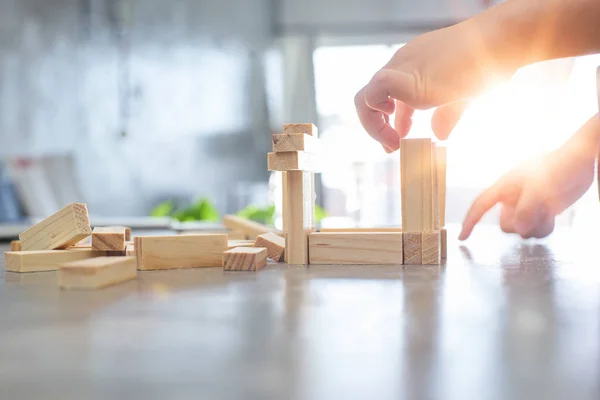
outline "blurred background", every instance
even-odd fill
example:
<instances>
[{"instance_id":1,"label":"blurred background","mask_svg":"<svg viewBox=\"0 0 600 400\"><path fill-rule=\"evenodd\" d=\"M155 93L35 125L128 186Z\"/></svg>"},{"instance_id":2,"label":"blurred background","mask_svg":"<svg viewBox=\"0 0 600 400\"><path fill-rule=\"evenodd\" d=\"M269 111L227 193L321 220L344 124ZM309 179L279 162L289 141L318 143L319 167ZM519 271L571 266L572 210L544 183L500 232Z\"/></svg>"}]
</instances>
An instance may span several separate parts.
<instances>
[{"instance_id":1,"label":"blurred background","mask_svg":"<svg viewBox=\"0 0 600 400\"><path fill-rule=\"evenodd\" d=\"M323 224L336 225L384 226L400 224L398 154L387 155L363 131L354 112L354 95L399 47L421 33L453 24L494 5L487 0L181 0L0 0L0 223L4 228L49 215L71 201L86 202L93 218L131 225L147 223L146 216L175 216L179 221L216 220L224 213L270 212L279 226L280 177L267 171L266 159L271 137L285 122L313 122L319 126L326 156L317 189L318 201L328 214ZM559 146L596 110L595 71L599 56L541 63L521 70L512 80L478 97L449 141L447 220L459 223L474 197L503 173L523 161ZM560 218L562 224L590 223L589 215L597 211L597 195L592 190L580 203ZM416 113L413 136L432 137L429 111ZM494 212L485 219L495 222Z\"/></svg>"}]
</instances>

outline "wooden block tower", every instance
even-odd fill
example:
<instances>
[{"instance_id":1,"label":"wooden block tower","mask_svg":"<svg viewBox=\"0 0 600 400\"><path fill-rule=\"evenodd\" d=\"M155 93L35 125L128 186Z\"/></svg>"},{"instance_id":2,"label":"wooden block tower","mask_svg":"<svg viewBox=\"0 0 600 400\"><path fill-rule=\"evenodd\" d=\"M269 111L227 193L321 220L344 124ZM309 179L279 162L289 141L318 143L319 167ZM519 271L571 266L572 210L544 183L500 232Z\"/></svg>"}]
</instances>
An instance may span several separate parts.
<instances>
[{"instance_id":1,"label":"wooden block tower","mask_svg":"<svg viewBox=\"0 0 600 400\"><path fill-rule=\"evenodd\" d=\"M285 259L290 264L303 265L309 263L308 250L308 236L315 228L314 214L315 200L314 174L317 170L319 141L317 127L312 124L286 124L282 134L273 134L273 152L268 154L268 171L283 171L283 224L286 240Z\"/></svg>"}]
</instances>

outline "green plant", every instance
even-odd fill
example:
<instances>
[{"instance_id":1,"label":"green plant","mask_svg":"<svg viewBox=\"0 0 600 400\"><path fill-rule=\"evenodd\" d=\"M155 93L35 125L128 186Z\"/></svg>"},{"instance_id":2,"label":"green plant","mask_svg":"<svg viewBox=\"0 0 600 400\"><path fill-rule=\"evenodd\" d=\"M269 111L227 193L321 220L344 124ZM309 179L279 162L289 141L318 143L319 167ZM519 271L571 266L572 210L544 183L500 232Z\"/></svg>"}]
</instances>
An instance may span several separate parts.
<instances>
[{"instance_id":1,"label":"green plant","mask_svg":"<svg viewBox=\"0 0 600 400\"><path fill-rule=\"evenodd\" d=\"M315 205L315 223L318 224L325 218L328 216L327 212L321 207L319 205Z\"/></svg>"},{"instance_id":2,"label":"green plant","mask_svg":"<svg viewBox=\"0 0 600 400\"><path fill-rule=\"evenodd\" d=\"M154 217L165 217L169 216L181 222L196 221L206 221L217 222L220 218L219 212L214 205L209 199L204 198L186 208L175 210L175 204L171 201L167 201L158 205L151 211L150 215Z\"/></svg>"},{"instance_id":3,"label":"green plant","mask_svg":"<svg viewBox=\"0 0 600 400\"><path fill-rule=\"evenodd\" d=\"M236 214L237 216L267 225L274 225L275 206L269 206L265 208L261 208L253 205L251 205L241 210Z\"/></svg>"}]
</instances>

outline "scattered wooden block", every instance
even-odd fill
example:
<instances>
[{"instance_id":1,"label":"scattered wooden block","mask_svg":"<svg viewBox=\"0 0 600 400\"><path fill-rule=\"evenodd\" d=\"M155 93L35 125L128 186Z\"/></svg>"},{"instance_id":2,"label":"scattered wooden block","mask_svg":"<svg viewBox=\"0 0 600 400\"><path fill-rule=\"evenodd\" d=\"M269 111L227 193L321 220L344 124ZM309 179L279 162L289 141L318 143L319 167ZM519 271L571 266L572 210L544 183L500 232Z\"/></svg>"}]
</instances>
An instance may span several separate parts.
<instances>
[{"instance_id":1,"label":"scattered wooden block","mask_svg":"<svg viewBox=\"0 0 600 400\"><path fill-rule=\"evenodd\" d=\"M254 246L259 248L262 247L267 249L267 254L269 258L275 261L283 261L285 252L286 243L285 239L273 233L266 233L268 234L259 235L256 239Z\"/></svg>"},{"instance_id":2,"label":"scattered wooden block","mask_svg":"<svg viewBox=\"0 0 600 400\"><path fill-rule=\"evenodd\" d=\"M223 271L256 271L265 267L267 263L267 248L244 248L238 247L224 252L223 261Z\"/></svg>"},{"instance_id":3,"label":"scattered wooden block","mask_svg":"<svg viewBox=\"0 0 600 400\"><path fill-rule=\"evenodd\" d=\"M103 288L134 279L137 277L136 261L135 257L102 257L98 258L71 262L60 266L58 276L59 286L64 289L98 289Z\"/></svg>"},{"instance_id":4,"label":"scattered wooden block","mask_svg":"<svg viewBox=\"0 0 600 400\"><path fill-rule=\"evenodd\" d=\"M17 240L15 241L11 241L10 246L11 252L17 252L22 251L22 249L21 242Z\"/></svg>"},{"instance_id":5,"label":"scattered wooden block","mask_svg":"<svg viewBox=\"0 0 600 400\"><path fill-rule=\"evenodd\" d=\"M373 228L321 228L319 232L327 233L331 232L332 233L342 233L346 232L351 233L373 233L396 232L402 232L402 228L398 227L377 227Z\"/></svg>"},{"instance_id":6,"label":"scattered wooden block","mask_svg":"<svg viewBox=\"0 0 600 400\"><path fill-rule=\"evenodd\" d=\"M129 244L126 246L125 255L125 256L130 257L134 257L136 256L134 244Z\"/></svg>"},{"instance_id":7,"label":"scattered wooden block","mask_svg":"<svg viewBox=\"0 0 600 400\"><path fill-rule=\"evenodd\" d=\"M436 231L432 232L422 232L422 252L421 263L424 265L437 265L441 264L441 258L440 231Z\"/></svg>"},{"instance_id":8,"label":"scattered wooden block","mask_svg":"<svg viewBox=\"0 0 600 400\"><path fill-rule=\"evenodd\" d=\"M239 247L254 247L255 242L252 240L228 240L228 250Z\"/></svg>"},{"instance_id":9,"label":"scattered wooden block","mask_svg":"<svg viewBox=\"0 0 600 400\"><path fill-rule=\"evenodd\" d=\"M229 215L225 215L223 218L223 225L230 230L239 231L243 232L248 239L253 240L259 235L266 233L272 232L272 229L262 224L249 220L237 216Z\"/></svg>"},{"instance_id":10,"label":"scattered wooden block","mask_svg":"<svg viewBox=\"0 0 600 400\"><path fill-rule=\"evenodd\" d=\"M287 191L284 219L287 219L286 254L286 259L289 264L301 265L308 264L308 234L314 230L314 199L312 173L300 171L288 171L286 175L287 183Z\"/></svg>"},{"instance_id":11,"label":"scattered wooden block","mask_svg":"<svg viewBox=\"0 0 600 400\"><path fill-rule=\"evenodd\" d=\"M91 230L86 204L72 203L56 213L19 235L23 251L44 250L64 249L80 241L91 234Z\"/></svg>"},{"instance_id":12,"label":"scattered wooden block","mask_svg":"<svg viewBox=\"0 0 600 400\"><path fill-rule=\"evenodd\" d=\"M283 133L304 133L318 138L318 131L317 127L313 124L309 123L304 123L302 124L285 124L284 126Z\"/></svg>"},{"instance_id":13,"label":"scattered wooden block","mask_svg":"<svg viewBox=\"0 0 600 400\"><path fill-rule=\"evenodd\" d=\"M314 154L301 151L292 151L294 152L272 153L274 152L268 153L268 171L305 171L316 172L318 168L317 159L319 158Z\"/></svg>"},{"instance_id":14,"label":"scattered wooden block","mask_svg":"<svg viewBox=\"0 0 600 400\"><path fill-rule=\"evenodd\" d=\"M285 133L281 134L276 134L272 135L273 152L292 152L303 151L309 153L316 154L320 154L320 143L318 138L304 133Z\"/></svg>"},{"instance_id":15,"label":"scattered wooden block","mask_svg":"<svg viewBox=\"0 0 600 400\"><path fill-rule=\"evenodd\" d=\"M422 264L422 232L403 232L403 246L404 264L409 265L418 265Z\"/></svg>"},{"instance_id":16,"label":"scattered wooden block","mask_svg":"<svg viewBox=\"0 0 600 400\"><path fill-rule=\"evenodd\" d=\"M100 251L118 251L122 252L125 251L126 231L126 227L95 227L92 232L92 249Z\"/></svg>"},{"instance_id":17,"label":"scattered wooden block","mask_svg":"<svg viewBox=\"0 0 600 400\"><path fill-rule=\"evenodd\" d=\"M441 234L441 240L440 238L441 246L441 259L445 260L446 258L447 260L447 232L446 228L442 228L440 232Z\"/></svg>"},{"instance_id":18,"label":"scattered wooden block","mask_svg":"<svg viewBox=\"0 0 600 400\"><path fill-rule=\"evenodd\" d=\"M10 252L5 253L5 271L24 273L33 272L52 271L57 270L60 265L68 262L87 259L104 256L104 252L98 252L90 250L45 250L41 251L32 251Z\"/></svg>"},{"instance_id":19,"label":"scattered wooden block","mask_svg":"<svg viewBox=\"0 0 600 400\"><path fill-rule=\"evenodd\" d=\"M403 263L403 234L399 232L364 232L360 233L344 232L337 233L333 232L317 232L309 234L309 252L310 264L341 264L345 265L360 264L395 264L399 265Z\"/></svg>"},{"instance_id":20,"label":"scattered wooden block","mask_svg":"<svg viewBox=\"0 0 600 400\"><path fill-rule=\"evenodd\" d=\"M434 230L432 184L433 180L432 161L432 145L430 139L401 139L401 188L402 226L403 232L430 232Z\"/></svg>"},{"instance_id":21,"label":"scattered wooden block","mask_svg":"<svg viewBox=\"0 0 600 400\"><path fill-rule=\"evenodd\" d=\"M138 270L156 270L186 268L215 267L221 267L222 263L223 252L227 251L228 243L227 234L214 234L210 235L199 235L195 236L189 235L136 237L134 246L135 248L138 266Z\"/></svg>"}]
</instances>

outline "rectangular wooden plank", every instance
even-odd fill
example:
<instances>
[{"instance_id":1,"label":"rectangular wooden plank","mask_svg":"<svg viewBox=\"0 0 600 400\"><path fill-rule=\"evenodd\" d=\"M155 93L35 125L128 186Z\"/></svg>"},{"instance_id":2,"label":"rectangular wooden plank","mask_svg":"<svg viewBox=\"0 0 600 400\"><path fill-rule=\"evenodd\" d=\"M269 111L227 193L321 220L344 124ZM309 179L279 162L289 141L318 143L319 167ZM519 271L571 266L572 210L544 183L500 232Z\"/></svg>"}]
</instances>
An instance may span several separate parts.
<instances>
[{"instance_id":1,"label":"rectangular wooden plank","mask_svg":"<svg viewBox=\"0 0 600 400\"><path fill-rule=\"evenodd\" d=\"M15 252L22 251L22 249L21 242L17 240L13 241L11 241L10 246L11 252Z\"/></svg>"},{"instance_id":2,"label":"rectangular wooden plank","mask_svg":"<svg viewBox=\"0 0 600 400\"><path fill-rule=\"evenodd\" d=\"M438 184L438 200L440 223L440 227L445 227L446 223L446 193L447 171L447 147L437 147L436 152L436 172Z\"/></svg>"},{"instance_id":3,"label":"rectangular wooden plank","mask_svg":"<svg viewBox=\"0 0 600 400\"><path fill-rule=\"evenodd\" d=\"M441 249L441 259L443 260L447 259L447 232L446 228L442 228L440 234L441 232L441 240L440 238L441 245L440 243Z\"/></svg>"},{"instance_id":4,"label":"rectangular wooden plank","mask_svg":"<svg viewBox=\"0 0 600 400\"><path fill-rule=\"evenodd\" d=\"M228 250L239 247L255 247L255 241L251 240L228 240Z\"/></svg>"},{"instance_id":5,"label":"rectangular wooden plank","mask_svg":"<svg viewBox=\"0 0 600 400\"><path fill-rule=\"evenodd\" d=\"M431 148L431 156L432 166L431 164L432 172L432 203L433 223L433 227L434 231L440 229L440 223L439 202L438 193L437 160L437 148L436 144L432 141Z\"/></svg>"},{"instance_id":6,"label":"rectangular wooden plank","mask_svg":"<svg viewBox=\"0 0 600 400\"><path fill-rule=\"evenodd\" d=\"M300 124L285 124L284 126L283 133L304 133L318 138L318 127L311 123L302 123Z\"/></svg>"},{"instance_id":7,"label":"rectangular wooden plank","mask_svg":"<svg viewBox=\"0 0 600 400\"><path fill-rule=\"evenodd\" d=\"M287 182L287 172L281 172L282 176L282 224L284 241L288 231L287 225L290 218L288 207L289 203L288 195ZM287 254L284 250L284 262L287 262Z\"/></svg>"},{"instance_id":8,"label":"rectangular wooden plank","mask_svg":"<svg viewBox=\"0 0 600 400\"><path fill-rule=\"evenodd\" d=\"M249 240L253 240L259 235L266 233L272 232L274 230L264 225L247 219L232 215L225 215L222 222L225 227L231 230L235 230L243 232Z\"/></svg>"},{"instance_id":9,"label":"rectangular wooden plank","mask_svg":"<svg viewBox=\"0 0 600 400\"><path fill-rule=\"evenodd\" d=\"M309 252L310 264L339 264L343 265L362 264L368 265L387 264L401 265L403 261L403 241L401 232L363 232L359 233L353 232L314 232L309 235Z\"/></svg>"},{"instance_id":10,"label":"rectangular wooden plank","mask_svg":"<svg viewBox=\"0 0 600 400\"><path fill-rule=\"evenodd\" d=\"M125 251L126 233L126 227L95 227L92 232L92 249L100 251L118 251L122 252Z\"/></svg>"},{"instance_id":11,"label":"rectangular wooden plank","mask_svg":"<svg viewBox=\"0 0 600 400\"><path fill-rule=\"evenodd\" d=\"M437 265L441 264L441 254L440 231L436 231L432 232L422 232L422 257L421 263L424 265Z\"/></svg>"},{"instance_id":12,"label":"rectangular wooden plank","mask_svg":"<svg viewBox=\"0 0 600 400\"><path fill-rule=\"evenodd\" d=\"M402 232L402 227L382 227L364 228L358 227L356 228L321 228L319 232L328 233L326 232L339 233L347 232L350 233L373 233L396 232Z\"/></svg>"},{"instance_id":13,"label":"rectangular wooden plank","mask_svg":"<svg viewBox=\"0 0 600 400\"><path fill-rule=\"evenodd\" d=\"M401 190L402 224L403 232L428 232L433 231L434 225L433 221L432 172L432 162L431 139L403 139L401 142L401 158L400 162L401 166Z\"/></svg>"},{"instance_id":14,"label":"rectangular wooden plank","mask_svg":"<svg viewBox=\"0 0 600 400\"><path fill-rule=\"evenodd\" d=\"M422 265L422 232L403 232L403 250L404 264L409 265Z\"/></svg>"},{"instance_id":15,"label":"rectangular wooden plank","mask_svg":"<svg viewBox=\"0 0 600 400\"><path fill-rule=\"evenodd\" d=\"M11 272L27 273L32 272L52 271L57 270L60 265L68 262L104 256L105 252L100 252L83 249L81 250L54 250L32 251L10 252L5 253L5 270Z\"/></svg>"},{"instance_id":16,"label":"rectangular wooden plank","mask_svg":"<svg viewBox=\"0 0 600 400\"><path fill-rule=\"evenodd\" d=\"M276 153L272 152L268 153L268 171L305 171L316 172L318 168L318 157L317 155L301 151L294 151L292 152L288 152Z\"/></svg>"},{"instance_id":17,"label":"rectangular wooden plank","mask_svg":"<svg viewBox=\"0 0 600 400\"><path fill-rule=\"evenodd\" d=\"M223 271L256 271L265 267L267 263L267 248L248 248L238 247L224 252L223 259Z\"/></svg>"},{"instance_id":18,"label":"rectangular wooden plank","mask_svg":"<svg viewBox=\"0 0 600 400\"><path fill-rule=\"evenodd\" d=\"M268 234L259 235L256 239L254 246L257 247L263 247L267 249L267 257L275 261L283 261L285 258L285 239L273 233L266 233Z\"/></svg>"},{"instance_id":19,"label":"rectangular wooden plank","mask_svg":"<svg viewBox=\"0 0 600 400\"><path fill-rule=\"evenodd\" d=\"M304 133L284 133L282 134L276 134L272 135L272 146L273 152L290 152L303 151L309 153L316 154L320 154L320 142L318 138Z\"/></svg>"},{"instance_id":20,"label":"rectangular wooden plank","mask_svg":"<svg viewBox=\"0 0 600 400\"><path fill-rule=\"evenodd\" d=\"M80 241L91 234L91 230L87 208L85 204L77 203L72 203L61 210L22 233L19 237L23 251L64 249Z\"/></svg>"},{"instance_id":21,"label":"rectangular wooden plank","mask_svg":"<svg viewBox=\"0 0 600 400\"><path fill-rule=\"evenodd\" d=\"M214 234L212 235L200 235L156 236L136 237L134 244L138 266L138 270L157 270L187 268L214 267L218 267L222 266L222 260L223 252L227 250L228 242L226 234Z\"/></svg>"},{"instance_id":22,"label":"rectangular wooden plank","mask_svg":"<svg viewBox=\"0 0 600 400\"><path fill-rule=\"evenodd\" d=\"M131 280L135 279L137 275L136 261L135 257L101 257L93 259L75 261L61 265L59 269L58 276L59 287L63 289L98 289L107 287Z\"/></svg>"},{"instance_id":23,"label":"rectangular wooden plank","mask_svg":"<svg viewBox=\"0 0 600 400\"><path fill-rule=\"evenodd\" d=\"M308 264L308 234L314 230L314 199L312 173L300 171L288 171L287 176L287 203L286 205L287 215L283 217L288 219L287 224L286 248L285 250L287 262L290 264L303 265Z\"/></svg>"}]
</instances>

